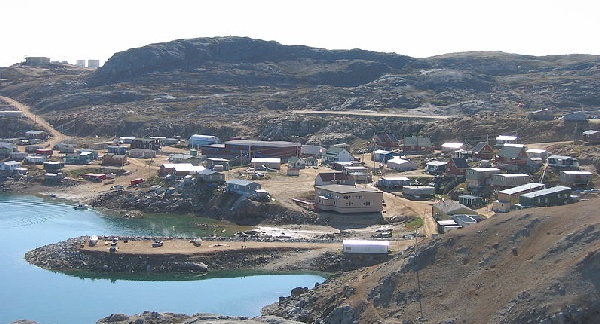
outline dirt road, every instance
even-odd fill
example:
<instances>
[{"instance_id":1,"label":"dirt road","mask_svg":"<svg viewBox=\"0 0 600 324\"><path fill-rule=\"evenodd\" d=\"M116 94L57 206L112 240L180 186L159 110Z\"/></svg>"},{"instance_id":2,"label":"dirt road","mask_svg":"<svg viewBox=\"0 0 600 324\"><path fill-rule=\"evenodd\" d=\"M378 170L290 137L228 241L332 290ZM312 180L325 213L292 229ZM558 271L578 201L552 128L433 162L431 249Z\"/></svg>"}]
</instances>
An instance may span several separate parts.
<instances>
[{"instance_id":1,"label":"dirt road","mask_svg":"<svg viewBox=\"0 0 600 324\"><path fill-rule=\"evenodd\" d=\"M22 112L25 116L33 121L42 128L49 132L51 138L44 143L48 147L52 147L59 142L69 137L56 130L51 124L50 124L44 119L40 116L33 113L30 107L8 97L0 96L0 99Z\"/></svg>"}]
</instances>

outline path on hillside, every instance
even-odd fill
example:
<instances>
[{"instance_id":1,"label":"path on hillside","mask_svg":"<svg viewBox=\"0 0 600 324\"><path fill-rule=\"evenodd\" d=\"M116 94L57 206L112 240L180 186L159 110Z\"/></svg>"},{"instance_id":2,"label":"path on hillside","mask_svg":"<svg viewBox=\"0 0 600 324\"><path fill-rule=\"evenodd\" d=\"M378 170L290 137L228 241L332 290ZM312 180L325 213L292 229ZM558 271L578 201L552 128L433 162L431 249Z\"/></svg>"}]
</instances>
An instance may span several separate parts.
<instances>
[{"instance_id":1,"label":"path on hillside","mask_svg":"<svg viewBox=\"0 0 600 324\"><path fill-rule=\"evenodd\" d=\"M35 123L49 132L51 138L48 139L45 143L50 147L54 147L54 145L68 137L57 130L43 118L37 114L33 113L30 107L15 100L11 98L0 96L0 99L22 112L27 118L31 119Z\"/></svg>"},{"instance_id":2,"label":"path on hillside","mask_svg":"<svg viewBox=\"0 0 600 324\"><path fill-rule=\"evenodd\" d=\"M378 112L370 110L360 110L338 111L329 111L307 110L292 110L291 112L294 114L312 114L335 115L346 115L361 116L384 117L398 117L411 118L434 119L448 119L456 116L429 115L410 114L402 113L394 113Z\"/></svg>"}]
</instances>

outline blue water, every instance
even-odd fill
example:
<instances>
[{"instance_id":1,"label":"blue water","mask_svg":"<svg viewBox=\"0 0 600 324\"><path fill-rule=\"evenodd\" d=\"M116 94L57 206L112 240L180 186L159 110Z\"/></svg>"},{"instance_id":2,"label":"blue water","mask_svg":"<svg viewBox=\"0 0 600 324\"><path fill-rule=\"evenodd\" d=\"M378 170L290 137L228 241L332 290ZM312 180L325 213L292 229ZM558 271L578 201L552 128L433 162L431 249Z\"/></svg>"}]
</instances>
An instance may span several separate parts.
<instances>
[{"instance_id":1,"label":"blue water","mask_svg":"<svg viewBox=\"0 0 600 324\"><path fill-rule=\"evenodd\" d=\"M26 252L40 246L84 235L176 235L189 236L195 230L181 220L185 217L164 218L159 222L154 218L140 220L119 218L102 214L93 210L74 210L69 203L28 196L0 196L0 295L0 323L8 323L20 319L31 319L43 324L58 323L93 323L97 320L113 313L137 314L147 310L152 311L192 314L197 313L211 313L236 316L259 316L261 307L277 301L279 296L289 295L291 289L298 286L311 287L324 280L323 276L307 274L281 275L224 274L220 277L177 278L172 276L132 277L77 277L49 271L31 265L23 259Z\"/></svg>"}]
</instances>

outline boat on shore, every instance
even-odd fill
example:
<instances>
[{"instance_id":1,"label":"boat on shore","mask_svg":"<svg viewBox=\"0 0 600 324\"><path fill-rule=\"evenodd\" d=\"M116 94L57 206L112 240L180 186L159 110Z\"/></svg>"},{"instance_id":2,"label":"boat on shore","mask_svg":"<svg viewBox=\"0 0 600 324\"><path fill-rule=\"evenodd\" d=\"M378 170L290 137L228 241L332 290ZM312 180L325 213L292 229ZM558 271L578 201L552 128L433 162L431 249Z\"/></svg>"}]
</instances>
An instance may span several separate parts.
<instances>
[{"instance_id":1,"label":"boat on shore","mask_svg":"<svg viewBox=\"0 0 600 324\"><path fill-rule=\"evenodd\" d=\"M89 206L85 204L79 204L73 207L76 210L85 210L89 209Z\"/></svg>"}]
</instances>

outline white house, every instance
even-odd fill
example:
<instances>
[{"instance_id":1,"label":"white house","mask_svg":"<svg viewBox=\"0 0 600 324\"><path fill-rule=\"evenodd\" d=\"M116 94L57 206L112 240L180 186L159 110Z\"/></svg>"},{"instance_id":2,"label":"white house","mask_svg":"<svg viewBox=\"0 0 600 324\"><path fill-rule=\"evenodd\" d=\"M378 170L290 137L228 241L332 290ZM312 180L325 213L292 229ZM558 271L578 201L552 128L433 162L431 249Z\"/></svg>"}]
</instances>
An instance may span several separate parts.
<instances>
[{"instance_id":1,"label":"white house","mask_svg":"<svg viewBox=\"0 0 600 324\"><path fill-rule=\"evenodd\" d=\"M264 169L274 169L279 170L281 166L281 158L252 158L251 163L253 168L257 170Z\"/></svg>"},{"instance_id":2,"label":"white house","mask_svg":"<svg viewBox=\"0 0 600 324\"><path fill-rule=\"evenodd\" d=\"M500 135L496 137L496 146L502 146L505 144L515 144L518 138L517 136L501 135Z\"/></svg>"},{"instance_id":3,"label":"white house","mask_svg":"<svg viewBox=\"0 0 600 324\"><path fill-rule=\"evenodd\" d=\"M454 142L446 142L441 145L441 151L444 153L450 153L459 150L464 149L464 143Z\"/></svg>"},{"instance_id":4,"label":"white house","mask_svg":"<svg viewBox=\"0 0 600 324\"><path fill-rule=\"evenodd\" d=\"M22 163L21 162L13 161L8 161L0 163L0 170L3 171L9 171L11 172L21 168Z\"/></svg>"},{"instance_id":5,"label":"white house","mask_svg":"<svg viewBox=\"0 0 600 324\"><path fill-rule=\"evenodd\" d=\"M191 147L196 147L205 146L213 144L218 144L220 143L220 139L218 137L210 135L205 135L195 134L190 137L188 141L188 145Z\"/></svg>"},{"instance_id":6,"label":"white house","mask_svg":"<svg viewBox=\"0 0 600 324\"><path fill-rule=\"evenodd\" d=\"M409 171L416 170L418 167L416 163L409 160L406 160L396 156L396 157L393 158L387 161L387 168L392 169L398 171Z\"/></svg>"},{"instance_id":7,"label":"white house","mask_svg":"<svg viewBox=\"0 0 600 324\"><path fill-rule=\"evenodd\" d=\"M333 162L349 162L353 160L353 156L351 155L349 151L342 147L341 147L334 146L329 148L326 152L324 157L325 161L330 163Z\"/></svg>"},{"instance_id":8,"label":"white house","mask_svg":"<svg viewBox=\"0 0 600 324\"><path fill-rule=\"evenodd\" d=\"M380 241L358 240L343 240L343 253L364 253L387 254L389 251L389 241Z\"/></svg>"}]
</instances>

